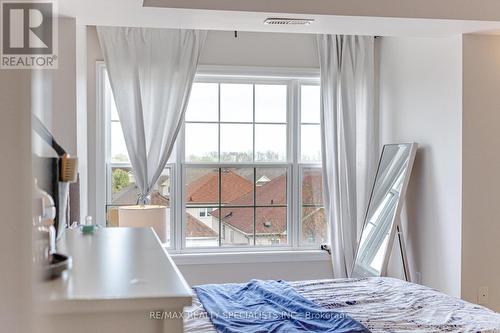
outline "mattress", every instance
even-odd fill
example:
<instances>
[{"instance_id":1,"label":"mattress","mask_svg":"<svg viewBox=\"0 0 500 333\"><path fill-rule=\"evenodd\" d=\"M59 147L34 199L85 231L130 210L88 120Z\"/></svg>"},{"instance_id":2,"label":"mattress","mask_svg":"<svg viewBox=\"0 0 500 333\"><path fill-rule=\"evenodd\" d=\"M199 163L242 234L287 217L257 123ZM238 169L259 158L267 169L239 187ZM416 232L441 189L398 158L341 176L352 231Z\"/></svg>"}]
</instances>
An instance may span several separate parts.
<instances>
[{"instance_id":1,"label":"mattress","mask_svg":"<svg viewBox=\"0 0 500 333\"><path fill-rule=\"evenodd\" d=\"M360 322L373 332L496 332L500 333L500 315L484 307L467 302L444 294L427 287L391 278L364 278L356 279L317 280L289 282L299 293L314 302L326 308L345 313ZM202 305L195 295L192 307L185 308L184 319L184 331L188 333L212 333L216 331Z\"/></svg>"}]
</instances>

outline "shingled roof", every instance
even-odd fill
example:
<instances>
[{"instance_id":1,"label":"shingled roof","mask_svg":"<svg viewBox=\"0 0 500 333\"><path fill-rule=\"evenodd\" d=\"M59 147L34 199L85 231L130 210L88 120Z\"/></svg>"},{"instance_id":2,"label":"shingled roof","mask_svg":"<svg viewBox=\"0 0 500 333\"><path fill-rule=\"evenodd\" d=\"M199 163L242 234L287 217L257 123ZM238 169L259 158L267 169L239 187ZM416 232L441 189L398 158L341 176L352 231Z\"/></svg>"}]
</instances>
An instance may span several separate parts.
<instances>
[{"instance_id":1,"label":"shingled roof","mask_svg":"<svg viewBox=\"0 0 500 333\"><path fill-rule=\"evenodd\" d=\"M186 236L189 237L216 237L219 235L216 232L199 220L194 217L189 213L187 213L186 216Z\"/></svg>"},{"instance_id":2,"label":"shingled roof","mask_svg":"<svg viewBox=\"0 0 500 333\"><path fill-rule=\"evenodd\" d=\"M253 208L233 208L228 206L253 206L253 190L244 195L228 203L222 210L222 222L246 234L253 234ZM287 211L285 207L262 207L256 209L256 234L281 234L286 233ZM256 204L269 206L286 204L286 175L282 175L275 178L261 186L256 186ZM320 172L305 172L302 191L304 205L318 205L322 204L322 181ZM304 234L324 234L326 231L325 214L323 208L307 206L303 208L303 230ZM220 213L218 209L211 213L214 217L219 218Z\"/></svg>"},{"instance_id":3,"label":"shingled roof","mask_svg":"<svg viewBox=\"0 0 500 333\"><path fill-rule=\"evenodd\" d=\"M219 177L218 172L214 171L204 175L194 180L189 182L186 192L186 203L218 205L219 195L217 190L219 186ZM223 170L221 183L222 191L222 195L221 200L223 204L230 202L238 198L251 191L253 186L251 181L231 170Z\"/></svg>"},{"instance_id":4,"label":"shingled roof","mask_svg":"<svg viewBox=\"0 0 500 333\"><path fill-rule=\"evenodd\" d=\"M226 207L222 207L222 222L246 234L253 234L253 208L232 208L227 206L252 206L254 201L254 192L251 190L239 198L227 203ZM281 234L286 232L286 207L264 207L256 209L256 234ZM286 175L282 175L275 178L261 186L256 186L256 201L258 205L286 205ZM220 210L214 210L211 214L219 219Z\"/></svg>"},{"instance_id":5,"label":"shingled roof","mask_svg":"<svg viewBox=\"0 0 500 333\"><path fill-rule=\"evenodd\" d=\"M132 205L137 203L138 196L140 191L139 190L135 183L131 183L126 187L118 192L112 195L115 197L112 201L112 205L116 206L125 205ZM156 205L169 206L170 199L166 196L164 196L156 190L151 192L151 204Z\"/></svg>"}]
</instances>

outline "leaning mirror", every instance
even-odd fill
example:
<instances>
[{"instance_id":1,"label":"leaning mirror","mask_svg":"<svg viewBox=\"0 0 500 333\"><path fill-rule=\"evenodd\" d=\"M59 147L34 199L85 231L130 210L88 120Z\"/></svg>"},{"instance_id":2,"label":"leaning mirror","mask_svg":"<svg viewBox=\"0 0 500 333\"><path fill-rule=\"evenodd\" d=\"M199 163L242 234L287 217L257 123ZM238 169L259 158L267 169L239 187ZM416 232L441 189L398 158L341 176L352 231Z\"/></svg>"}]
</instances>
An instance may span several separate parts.
<instances>
[{"instance_id":1,"label":"leaning mirror","mask_svg":"<svg viewBox=\"0 0 500 333\"><path fill-rule=\"evenodd\" d=\"M360 240L358 246L351 277L386 276L389 258L395 236L402 237L400 221L400 215L417 147L417 143L406 143L404 144L392 144L384 145L381 155L368 206ZM403 239L399 238L405 274L409 280Z\"/></svg>"}]
</instances>

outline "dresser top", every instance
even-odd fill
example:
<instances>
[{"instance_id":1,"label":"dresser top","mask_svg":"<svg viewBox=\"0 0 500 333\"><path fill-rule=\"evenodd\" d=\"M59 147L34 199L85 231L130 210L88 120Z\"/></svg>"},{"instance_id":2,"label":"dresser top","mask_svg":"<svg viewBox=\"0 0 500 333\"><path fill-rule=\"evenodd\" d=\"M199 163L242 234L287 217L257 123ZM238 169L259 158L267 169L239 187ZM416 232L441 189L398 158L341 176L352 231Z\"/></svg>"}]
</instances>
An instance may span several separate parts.
<instances>
[{"instance_id":1,"label":"dresser top","mask_svg":"<svg viewBox=\"0 0 500 333\"><path fill-rule=\"evenodd\" d=\"M151 228L101 228L91 235L82 234L79 230L67 230L58 243L58 252L72 256L73 267L60 278L50 281L43 282L39 284L43 302L47 301L56 312L67 311L68 307L76 307L80 310L94 311L98 307L106 308L111 307L115 310L130 310L135 308L154 309L181 308L191 304L192 293L190 288Z\"/></svg>"}]
</instances>

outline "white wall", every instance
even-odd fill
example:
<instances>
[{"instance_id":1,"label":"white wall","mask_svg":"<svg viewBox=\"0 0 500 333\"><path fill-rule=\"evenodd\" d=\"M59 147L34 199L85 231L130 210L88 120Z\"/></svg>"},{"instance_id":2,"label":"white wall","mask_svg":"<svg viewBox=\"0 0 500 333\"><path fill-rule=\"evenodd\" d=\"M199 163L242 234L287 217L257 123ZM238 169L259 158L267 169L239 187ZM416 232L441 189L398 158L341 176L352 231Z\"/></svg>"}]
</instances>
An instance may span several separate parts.
<instances>
[{"instance_id":1,"label":"white wall","mask_svg":"<svg viewBox=\"0 0 500 333\"><path fill-rule=\"evenodd\" d=\"M276 262L233 263L213 264L206 265L200 264L195 265L191 264L177 264L181 272L191 286L196 285L210 283L233 283L246 282L252 279L268 279L277 280L281 279L291 281L314 279L327 279L332 278L332 269L331 262L328 260L314 261Z\"/></svg>"},{"instance_id":2,"label":"white wall","mask_svg":"<svg viewBox=\"0 0 500 333\"><path fill-rule=\"evenodd\" d=\"M77 130L76 75L76 23L75 19L65 18L61 18L58 22L58 69L48 71L52 76L52 111L49 115L52 119L48 124L57 140L67 151L70 155L77 155Z\"/></svg>"},{"instance_id":3,"label":"white wall","mask_svg":"<svg viewBox=\"0 0 500 333\"><path fill-rule=\"evenodd\" d=\"M86 26L75 24L75 37L76 41L75 46L76 60L75 64L76 82L75 91L76 89L76 107L77 121L76 125L77 143L77 152L79 157L78 166L80 185L80 220L84 220L88 212L88 173L87 130L87 45L86 43L87 39Z\"/></svg>"},{"instance_id":4,"label":"white wall","mask_svg":"<svg viewBox=\"0 0 500 333\"><path fill-rule=\"evenodd\" d=\"M452 295L460 296L461 254L461 156L462 152L461 37L439 38L410 38L384 37L378 40L380 80L380 117L381 143L404 142L414 141L420 143L408 191L406 216L404 222L410 265L414 278L417 271L422 273L422 283Z\"/></svg>"},{"instance_id":5,"label":"white wall","mask_svg":"<svg viewBox=\"0 0 500 333\"><path fill-rule=\"evenodd\" d=\"M486 35L464 35L463 44L463 200L462 247L462 296L469 301L476 302L479 287L485 286L489 288L489 301L486 305L499 312L500 310L500 153L500 36Z\"/></svg>"},{"instance_id":6,"label":"white wall","mask_svg":"<svg viewBox=\"0 0 500 333\"><path fill-rule=\"evenodd\" d=\"M86 185L87 156L86 149L86 115L87 111L85 102L86 96L86 77L82 69L86 70L85 55L85 40L81 39L86 36L86 28L82 31L82 27L77 25L75 19L61 17L58 21L58 69L32 71L31 95L26 100L29 104L31 96L31 108L33 114L37 115L51 131L58 142L69 154L78 157L78 169L80 176L80 218L86 215L86 204L87 200ZM56 153L35 134L33 145L33 152L41 156L52 156ZM19 246L23 244L25 236L31 243L31 223L28 219L24 219L28 224L28 230L21 233L14 230L6 233ZM40 332L45 331L45 316L37 315L39 309L35 309L34 327ZM30 187L24 192L26 199L31 191L32 176L24 173L23 178L12 173L2 172L2 174L8 175L17 182L25 178L30 182ZM39 165L34 165L33 175L37 176L49 174L49 170L41 170ZM2 249L1 253L5 253L17 260L17 255L12 257L12 253L17 253L18 249L12 246L7 250ZM28 127L28 134L24 134L19 130L18 137L30 139L29 119L23 124ZM31 216L31 202L23 205L25 211ZM31 247L28 242L27 248L29 263L31 263ZM33 284L34 294L38 292L38 280ZM3 183L6 187L14 189L14 186ZM27 294L31 292L29 286L25 288ZM28 317L24 316L21 320L28 322ZM30 332L35 330L26 329L21 332ZM10 193L16 198L24 197ZM26 278L32 278L28 271ZM21 161L11 165L20 165ZM7 331L16 331L1 327ZM12 205L11 210L17 210ZM21 219L13 219L17 221L24 221ZM19 310L19 315L24 314ZM26 89L28 95L30 90ZM18 278L20 284L22 279Z\"/></svg>"},{"instance_id":7,"label":"white wall","mask_svg":"<svg viewBox=\"0 0 500 333\"><path fill-rule=\"evenodd\" d=\"M316 48L315 35L299 34L271 33L245 32L239 31L236 39L233 31L209 31L200 60L201 65L251 66L278 67L294 67L319 68L319 62Z\"/></svg>"},{"instance_id":8,"label":"white wall","mask_svg":"<svg viewBox=\"0 0 500 333\"><path fill-rule=\"evenodd\" d=\"M97 122L96 105L97 105L96 86L97 79L96 74L96 61L103 61L102 53L98 41L95 27L87 27L86 41L87 53L87 131L88 181L88 214L96 219L97 214L96 199L96 177L98 177L96 155L97 136L102 134L98 133L96 129ZM99 178L98 181L102 183L106 180ZM96 220L97 223L101 224L104 222Z\"/></svg>"},{"instance_id":9,"label":"white wall","mask_svg":"<svg viewBox=\"0 0 500 333\"><path fill-rule=\"evenodd\" d=\"M87 162L86 137L87 133L86 124L86 83L85 68L86 46L83 37L87 37L82 26L77 26L74 18L58 18L58 68L54 69L37 71L32 74L42 83L34 85L33 106L33 111L44 123L53 134L57 141L70 155L78 157L78 169L80 180L80 204L79 211L81 220L87 213ZM34 147L34 151L41 156L55 156L54 151L45 144L37 142Z\"/></svg>"},{"instance_id":10,"label":"white wall","mask_svg":"<svg viewBox=\"0 0 500 333\"><path fill-rule=\"evenodd\" d=\"M76 72L75 21L74 19L62 18L58 20L58 68L56 69L34 71L33 74L37 79L37 83L34 87L36 93L33 96L33 104L34 112L54 135L56 139L70 155L77 155L77 139L76 130L77 126L76 99ZM36 145L36 152L47 154L55 153L51 150L46 150L47 146Z\"/></svg>"}]
</instances>

